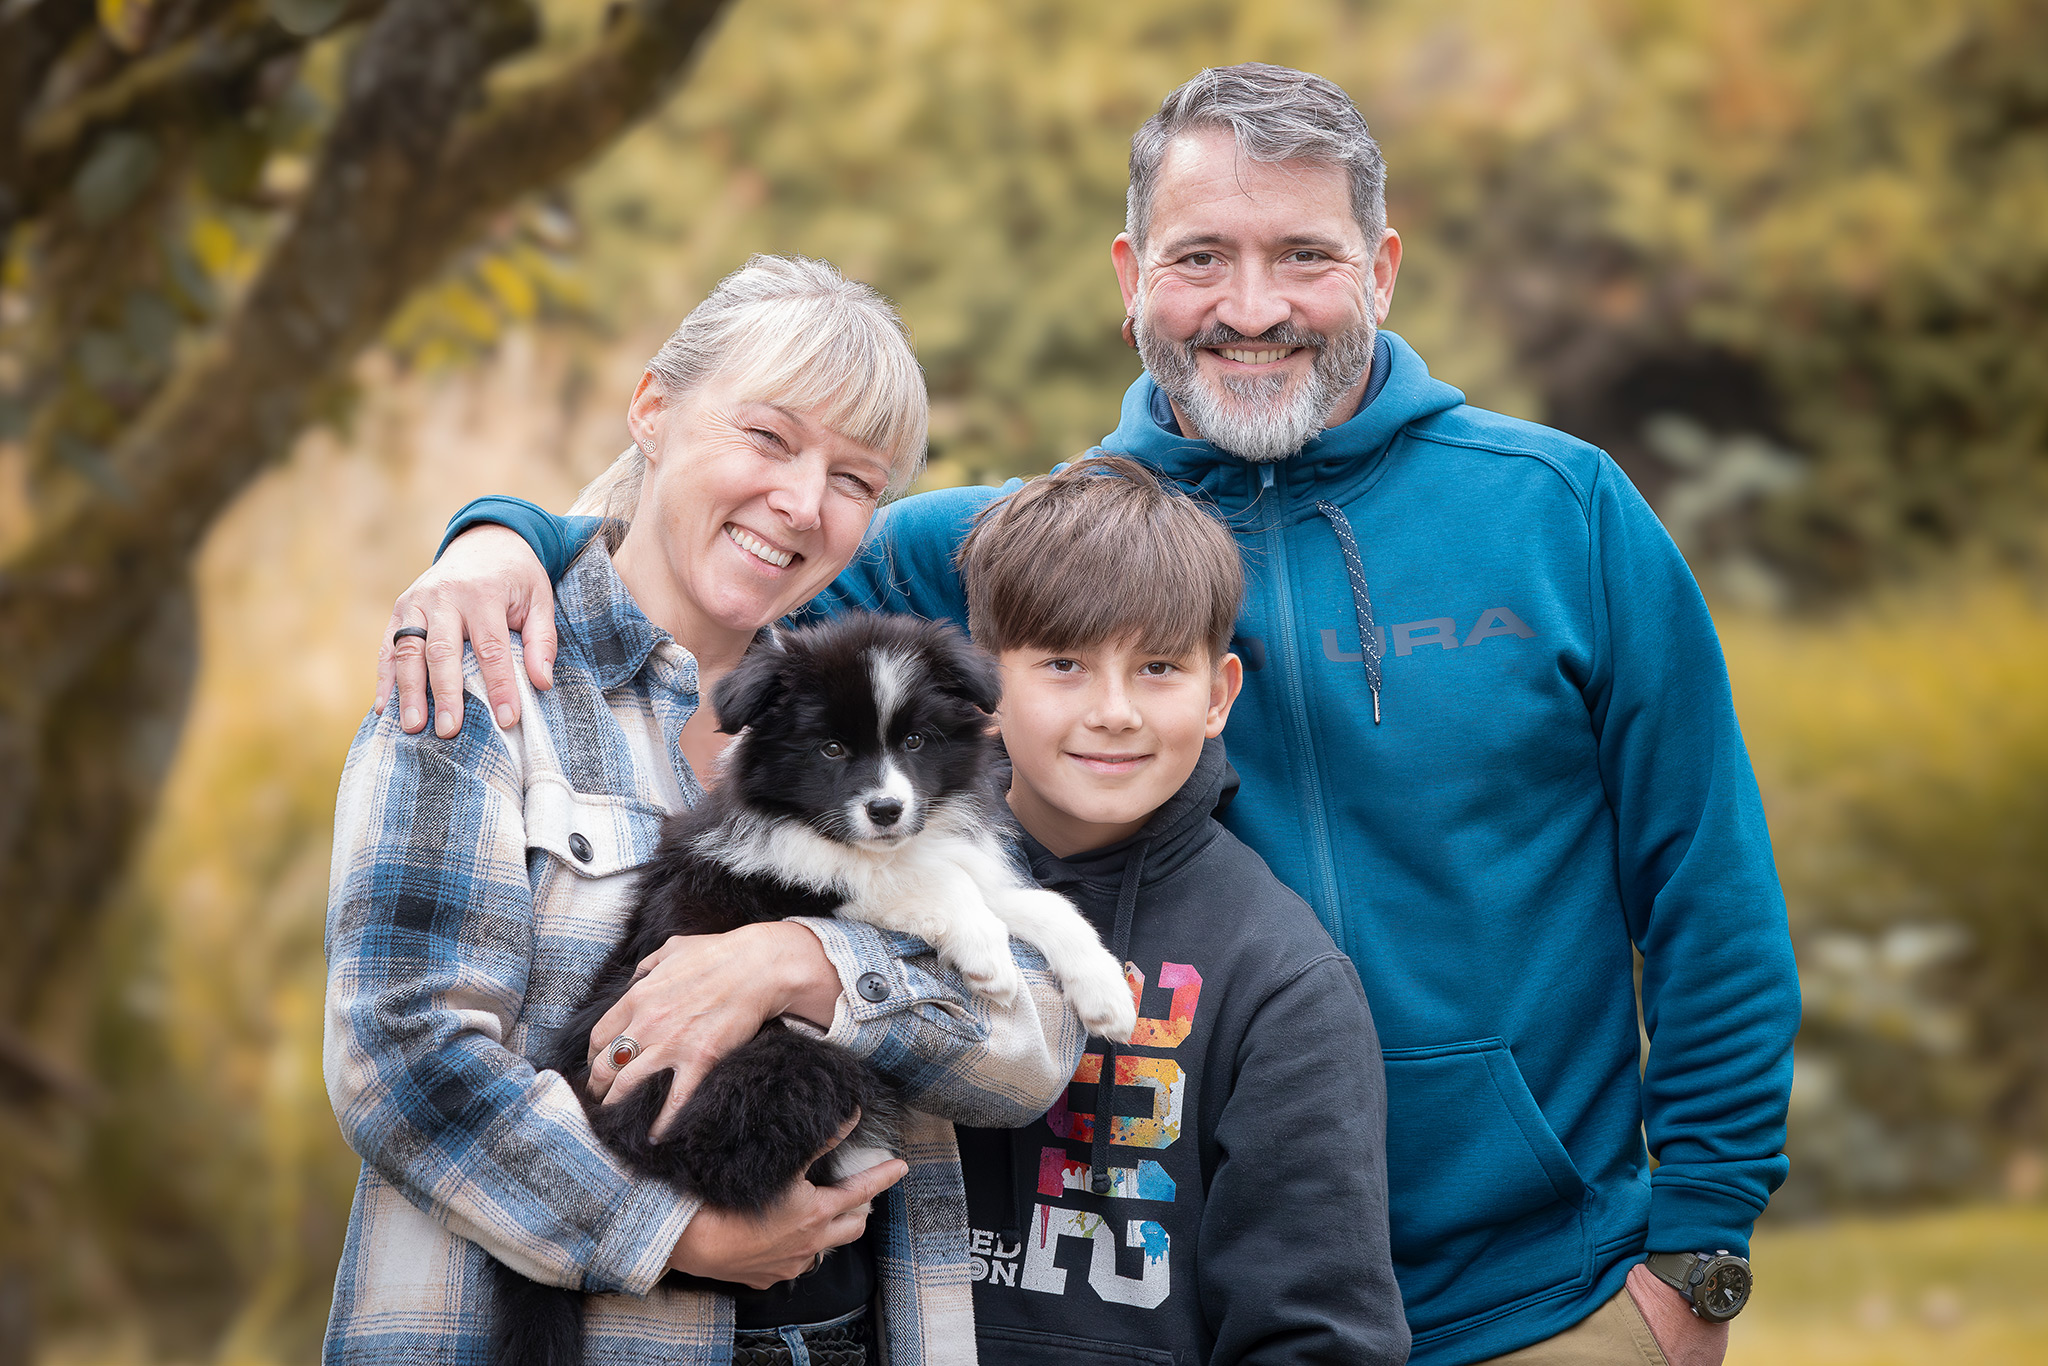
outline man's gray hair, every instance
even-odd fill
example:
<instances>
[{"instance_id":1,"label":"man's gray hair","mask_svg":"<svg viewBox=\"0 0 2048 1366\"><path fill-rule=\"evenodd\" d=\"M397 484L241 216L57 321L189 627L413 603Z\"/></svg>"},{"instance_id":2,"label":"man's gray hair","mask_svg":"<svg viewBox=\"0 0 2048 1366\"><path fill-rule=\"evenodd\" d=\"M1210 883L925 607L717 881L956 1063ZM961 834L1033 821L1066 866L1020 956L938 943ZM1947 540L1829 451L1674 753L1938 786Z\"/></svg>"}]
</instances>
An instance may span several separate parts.
<instances>
[{"instance_id":1,"label":"man's gray hair","mask_svg":"<svg viewBox=\"0 0 2048 1366\"><path fill-rule=\"evenodd\" d=\"M1142 248L1156 190L1159 168L1172 141L1186 132L1207 128L1230 128L1242 155L1264 164L1303 159L1344 167L1349 176L1353 211L1370 251L1376 251L1385 230L1384 159L1359 110L1341 88L1324 77L1290 68L1262 63L1247 63L1204 70L1168 95L1157 112L1135 134L1131 149L1126 231L1135 247Z\"/></svg>"},{"instance_id":2,"label":"man's gray hair","mask_svg":"<svg viewBox=\"0 0 2048 1366\"><path fill-rule=\"evenodd\" d=\"M922 373L907 330L891 303L872 287L847 279L828 262L793 256L757 255L727 277L689 314L646 365L667 400L674 400L714 378L728 383L741 401L766 401L809 411L827 427L885 456L891 472L885 496L901 495L923 467L929 407ZM631 520L648 461L637 446L629 448L579 495L571 513L603 516L616 524Z\"/></svg>"}]
</instances>

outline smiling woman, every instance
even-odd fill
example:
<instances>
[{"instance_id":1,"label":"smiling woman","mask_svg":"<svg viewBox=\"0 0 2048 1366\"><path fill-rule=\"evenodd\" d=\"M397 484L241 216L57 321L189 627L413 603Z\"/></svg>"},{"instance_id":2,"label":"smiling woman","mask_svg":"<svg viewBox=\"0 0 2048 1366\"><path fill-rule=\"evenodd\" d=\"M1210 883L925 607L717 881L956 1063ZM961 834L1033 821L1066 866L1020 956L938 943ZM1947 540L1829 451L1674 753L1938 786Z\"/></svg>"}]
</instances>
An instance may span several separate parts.
<instances>
[{"instance_id":1,"label":"smiling woman","mask_svg":"<svg viewBox=\"0 0 2048 1366\"><path fill-rule=\"evenodd\" d=\"M906 488L922 462L926 424L923 378L892 315L873 309L879 298L820 262L759 256L692 312L649 363L628 409L632 446L580 496L576 509L604 516L615 570L648 618L692 649L702 690L735 665L758 630L814 597L849 563L881 498ZM696 771L706 772L724 743L707 708L683 727L682 750Z\"/></svg>"},{"instance_id":2,"label":"smiling woman","mask_svg":"<svg viewBox=\"0 0 2048 1366\"><path fill-rule=\"evenodd\" d=\"M329 1326L328 1361L485 1359L494 1304L481 1272L487 1253L531 1281L590 1292L582 1334L589 1359L618 1363L725 1362L754 1336L865 1351L874 1302L892 1361L948 1360L971 1342L964 1241L933 1236L960 1184L949 1144L819 1187L800 1179L758 1219L707 1209L667 1184L633 1174L597 1142L569 1081L529 1061L559 1030L620 934L664 817L703 798L726 740L704 699L762 628L816 595L852 558L880 501L916 476L928 420L924 382L888 301L821 262L758 256L696 308L650 363L627 410L634 445L585 493L582 505L606 516L607 534L579 554L556 595L554 686L523 689L518 719L493 722L474 649L461 654L459 721L436 692L436 726L387 706L360 729L341 782L328 920L327 1082L344 1135L364 1160ZM590 1094L610 1105L673 1070L662 1130L711 1064L781 1015L807 1018L858 1055L900 1062L912 1105L943 1116L1015 1124L1049 1106L1073 1067L1081 1036L1048 974L1004 1008L981 1006L951 971L854 922L787 920L667 941L593 1033ZM700 1279L683 1288L659 1284L669 1269ZM972 1038L950 1024L955 1016L984 1022ZM429 614L402 604L402 626ZM861 1240L874 1201L876 1237Z\"/></svg>"}]
</instances>

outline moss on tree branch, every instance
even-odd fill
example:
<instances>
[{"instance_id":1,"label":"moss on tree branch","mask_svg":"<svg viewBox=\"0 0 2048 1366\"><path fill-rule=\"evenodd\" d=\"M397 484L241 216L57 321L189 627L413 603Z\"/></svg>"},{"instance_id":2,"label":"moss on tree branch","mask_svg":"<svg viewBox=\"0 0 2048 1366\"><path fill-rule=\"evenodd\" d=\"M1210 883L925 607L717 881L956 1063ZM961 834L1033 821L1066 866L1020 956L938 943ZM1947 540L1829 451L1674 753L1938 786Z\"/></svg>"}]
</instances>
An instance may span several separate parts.
<instances>
[{"instance_id":1,"label":"moss on tree branch","mask_svg":"<svg viewBox=\"0 0 2048 1366\"><path fill-rule=\"evenodd\" d=\"M77 480L43 508L29 537L0 569L0 656L14 662L0 691L0 755L23 773L0 797L0 901L28 915L57 895L67 916L89 919L139 825L154 784L115 786L120 798L56 848L29 838L30 804L59 802L68 775L48 770L42 732L75 689L185 587L188 561L214 518L263 467L282 457L325 395L411 292L432 277L490 217L524 194L554 182L656 107L719 11L713 0L646 0L626 8L599 39L548 77L476 105L489 69L534 36L527 0L418 0L379 12L359 43L345 80L344 100L298 210L222 327L187 353L109 452L105 479ZM0 981L0 1018L19 1018L28 979Z\"/></svg>"}]
</instances>

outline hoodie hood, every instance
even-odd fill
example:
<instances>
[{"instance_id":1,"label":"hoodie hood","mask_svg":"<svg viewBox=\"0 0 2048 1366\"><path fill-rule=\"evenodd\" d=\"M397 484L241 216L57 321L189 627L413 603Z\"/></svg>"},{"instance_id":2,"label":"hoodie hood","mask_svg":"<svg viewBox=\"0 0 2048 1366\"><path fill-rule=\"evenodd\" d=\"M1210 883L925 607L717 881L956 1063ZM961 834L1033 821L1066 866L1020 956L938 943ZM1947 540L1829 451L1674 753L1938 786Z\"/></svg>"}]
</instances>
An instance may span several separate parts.
<instances>
[{"instance_id":1,"label":"hoodie hood","mask_svg":"<svg viewBox=\"0 0 2048 1366\"><path fill-rule=\"evenodd\" d=\"M1310 439L1293 457L1261 466L1170 429L1153 415L1158 387L1149 374L1142 374L1125 395L1118 428L1102 443L1104 449L1133 456L1156 467L1187 487L1201 489L1226 515L1243 511L1260 497L1262 470L1312 468L1314 498L1346 503L1375 476L1392 439L1407 425L1464 404L1463 392L1431 377L1422 358L1396 334L1381 330L1375 350L1386 353L1386 377L1378 393L1349 420ZM1317 516L1309 498L1286 508L1288 521ZM1283 480L1307 490L1310 479Z\"/></svg>"}]
</instances>

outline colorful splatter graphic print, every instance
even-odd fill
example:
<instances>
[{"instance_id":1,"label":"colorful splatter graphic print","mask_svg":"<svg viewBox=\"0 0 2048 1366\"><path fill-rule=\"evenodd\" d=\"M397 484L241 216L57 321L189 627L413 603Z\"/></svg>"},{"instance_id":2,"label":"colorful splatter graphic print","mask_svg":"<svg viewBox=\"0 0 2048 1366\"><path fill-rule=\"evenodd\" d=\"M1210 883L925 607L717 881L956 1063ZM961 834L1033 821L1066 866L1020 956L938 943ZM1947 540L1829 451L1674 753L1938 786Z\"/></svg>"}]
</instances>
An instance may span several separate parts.
<instances>
[{"instance_id":1,"label":"colorful splatter graphic print","mask_svg":"<svg viewBox=\"0 0 2048 1366\"><path fill-rule=\"evenodd\" d=\"M1124 969L1141 1016L1128 1053L1118 1051L1109 1085L1104 1085L1102 1054L1084 1054L1068 1088L1042 1122L1064 1144L1040 1147L1032 1221L1017 1245L985 1229L972 1231L973 1280L1049 1295L1088 1293L1106 1303L1153 1310L1166 1301L1171 1291L1171 1239L1163 1223L1117 1202L1174 1203L1180 1187L1160 1156L1182 1139L1189 1078L1180 1061L1169 1055L1193 1034L1203 978L1192 964L1161 962L1156 988L1171 993L1164 1016L1144 1015L1147 974L1131 962ZM1090 1191L1090 1163L1074 1151L1092 1143L1102 1111L1108 1111L1112 1156L1109 1194L1098 1197ZM1064 1239L1084 1240L1089 1247L1085 1276L1069 1276L1076 1263L1058 1264ZM1134 1100L1133 1091L1150 1096L1149 1112L1116 1113ZM1094 1091L1093 1111L1075 1104L1078 1086ZM1151 1151L1155 1157L1113 1153L1117 1149ZM1120 1247L1139 1255L1119 1257Z\"/></svg>"}]
</instances>

